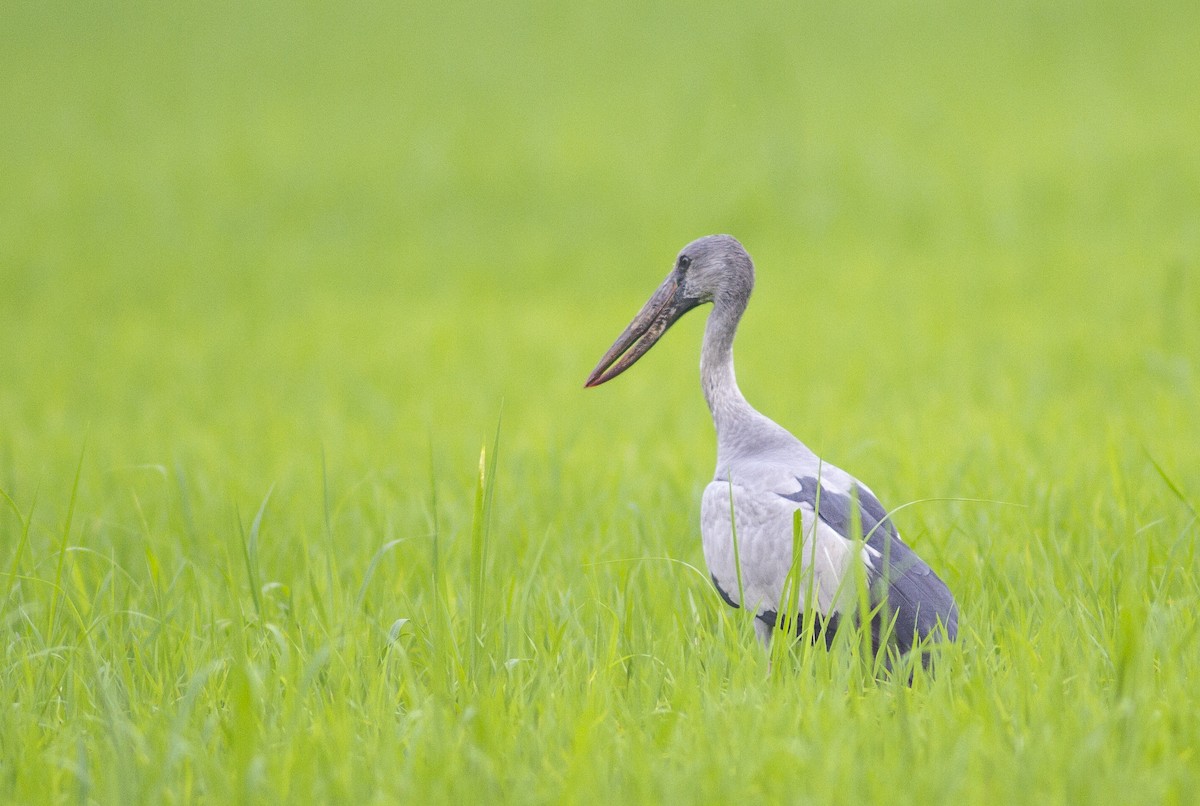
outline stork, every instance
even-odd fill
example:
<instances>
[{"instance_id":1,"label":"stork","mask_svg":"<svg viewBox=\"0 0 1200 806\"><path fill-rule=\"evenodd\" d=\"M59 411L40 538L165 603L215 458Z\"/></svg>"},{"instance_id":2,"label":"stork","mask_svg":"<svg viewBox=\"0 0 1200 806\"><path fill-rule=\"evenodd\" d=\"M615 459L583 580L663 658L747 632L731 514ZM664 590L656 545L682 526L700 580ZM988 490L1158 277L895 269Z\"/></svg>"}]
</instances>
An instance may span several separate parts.
<instances>
[{"instance_id":1,"label":"stork","mask_svg":"<svg viewBox=\"0 0 1200 806\"><path fill-rule=\"evenodd\" d=\"M680 251L669 275L588 376L586 387L595 387L616 377L637 362L682 315L701 304L712 303L704 334L700 362L702 388L717 431L716 473L702 495L701 517L703 552L713 585L729 606L753 609L756 634L767 649L780 617L781 603L790 601L781 626L800 628L806 601L812 604L813 639L823 636L829 647L843 615L859 612L854 572L865 582L872 613L871 632L876 654L884 643L904 654L928 640L957 639L957 605L946 585L901 539L886 510L869 488L841 469L824 462L791 433L751 407L739 389L734 372L732 344L754 284L754 264L740 242L727 234L698 238ZM796 544L802 551L799 570L807 596L784 598ZM800 512L800 542L794 532L794 514Z\"/></svg>"}]
</instances>

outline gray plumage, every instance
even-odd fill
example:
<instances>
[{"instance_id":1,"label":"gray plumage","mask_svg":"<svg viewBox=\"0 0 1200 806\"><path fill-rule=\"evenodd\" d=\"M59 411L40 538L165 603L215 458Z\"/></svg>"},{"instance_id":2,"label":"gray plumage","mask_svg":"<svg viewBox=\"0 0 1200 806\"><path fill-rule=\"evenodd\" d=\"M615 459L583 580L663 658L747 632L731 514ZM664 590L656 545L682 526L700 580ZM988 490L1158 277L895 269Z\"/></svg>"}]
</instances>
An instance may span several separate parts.
<instances>
[{"instance_id":1,"label":"gray plumage","mask_svg":"<svg viewBox=\"0 0 1200 806\"><path fill-rule=\"evenodd\" d=\"M876 495L846 472L821 460L789 432L754 409L743 397L735 379L732 348L737 326L748 304L754 281L754 263L739 242L729 235L714 235L687 244L666 280L596 367L586 384L591 387L610 380L636 362L681 315L703 303L713 304L705 329L700 362L701 385L717 431L717 466L713 481L706 488L702 497L701 528L705 559L717 590L727 603L754 609L756 629L765 646L769 644L792 561L793 515L799 509L802 523L801 574L828 642L845 612L854 612L856 592L850 575L856 547L866 572L872 604L879 612L871 629L877 645L883 628L890 626L896 648L907 653L916 641L943 634L953 641L957 634L957 605L943 581L903 542ZM736 524L742 583L739 593L732 524ZM855 505L862 535L853 534Z\"/></svg>"}]
</instances>

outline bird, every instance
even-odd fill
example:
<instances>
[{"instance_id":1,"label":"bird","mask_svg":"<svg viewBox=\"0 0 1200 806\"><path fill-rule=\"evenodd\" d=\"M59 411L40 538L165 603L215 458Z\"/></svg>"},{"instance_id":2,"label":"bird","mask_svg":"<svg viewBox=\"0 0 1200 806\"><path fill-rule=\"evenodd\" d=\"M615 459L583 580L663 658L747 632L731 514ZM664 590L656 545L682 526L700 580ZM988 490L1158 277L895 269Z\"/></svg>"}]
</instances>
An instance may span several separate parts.
<instances>
[{"instance_id":1,"label":"bird","mask_svg":"<svg viewBox=\"0 0 1200 806\"><path fill-rule=\"evenodd\" d=\"M705 327L700 358L701 386L716 429L717 455L714 478L704 489L701 504L701 533L704 557L716 593L731 607L753 609L755 634L767 651L778 628L799 635L807 622L813 642L823 639L828 648L845 618L862 623L861 591L867 592L872 647L877 657L883 648L886 662L919 648L927 665L926 649L938 641L957 641L959 607L944 581L902 540L890 516L873 492L850 474L820 458L790 432L752 407L739 389L734 371L733 341L754 287L755 269L751 257L736 237L711 234L688 243L677 255L670 273L600 360L585 382L586 389L604 384L629 369L687 312L706 303L712 305ZM793 555L798 545L801 586L794 584ZM799 512L800 536L792 525Z\"/></svg>"}]
</instances>

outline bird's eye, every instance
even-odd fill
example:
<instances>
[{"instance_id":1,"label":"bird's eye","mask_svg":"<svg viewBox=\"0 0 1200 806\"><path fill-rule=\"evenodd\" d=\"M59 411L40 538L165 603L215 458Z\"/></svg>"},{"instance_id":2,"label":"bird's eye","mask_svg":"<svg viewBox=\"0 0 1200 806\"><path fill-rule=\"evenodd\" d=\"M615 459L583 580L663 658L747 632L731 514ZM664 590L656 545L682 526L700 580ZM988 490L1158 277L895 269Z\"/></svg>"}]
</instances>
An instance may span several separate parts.
<instances>
[{"instance_id":1,"label":"bird's eye","mask_svg":"<svg viewBox=\"0 0 1200 806\"><path fill-rule=\"evenodd\" d=\"M691 258L685 255L681 255L678 259L678 267L680 271L686 271L690 267L691 263Z\"/></svg>"}]
</instances>

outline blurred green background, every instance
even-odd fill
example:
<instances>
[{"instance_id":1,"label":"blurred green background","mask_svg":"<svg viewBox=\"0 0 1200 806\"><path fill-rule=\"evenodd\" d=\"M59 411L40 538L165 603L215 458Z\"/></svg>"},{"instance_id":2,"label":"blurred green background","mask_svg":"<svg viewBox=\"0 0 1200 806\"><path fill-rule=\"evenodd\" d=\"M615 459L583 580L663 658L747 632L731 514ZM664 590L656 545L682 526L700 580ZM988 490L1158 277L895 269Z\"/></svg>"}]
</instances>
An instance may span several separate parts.
<instances>
[{"instance_id":1,"label":"blurred green background","mask_svg":"<svg viewBox=\"0 0 1200 806\"><path fill-rule=\"evenodd\" d=\"M716 230L737 234L759 261L760 290L739 351L745 382L766 411L817 437L836 408L867 409L880 387L901 384L911 412L953 396L953 409L994 408L1002 416L1044 416L1037 380L1086 369L1086 392L1110 397L1110 414L1134 417L1161 392L1194 391L1200 170L1193 4L1009 3L989 7L879 3L856 9L831 4L566 6L240 4L173 7L126 4L6 4L1 28L5 117L0 143L0 295L8 461L93 440L142 462L208 446L216 456L288 464L323 441L356 457L364 431L399 447L487 432L503 398L520 427L553 433L563 410L599 405L574 387L687 240ZM661 387L694 384L695 338L674 337L656 362ZM648 378L603 391L607 399L645 399ZM686 432L702 430L703 404L690 394ZM638 415L668 421L660 406L646 406Z\"/></svg>"},{"instance_id":2,"label":"blurred green background","mask_svg":"<svg viewBox=\"0 0 1200 806\"><path fill-rule=\"evenodd\" d=\"M70 543L75 583L62 594L95 619L118 606L151 613L161 573L199 568L186 612L195 637L258 592L238 567L250 518L272 489L259 550L263 577L291 586L297 615L338 594L349 612L360 584L373 629L431 607L427 534L440 528L463 575L477 456L503 412L491 552L497 579L538 585L526 629L539 633L557 595L603 602L628 570L585 564L664 554L700 565L697 495L711 472L715 443L696 377L701 314L686 318L634 371L599 390L581 391L586 374L692 238L719 231L739 236L758 264L758 287L737 346L740 385L752 402L831 460L863 478L891 506L918 498L960 496L1005 500L1022 507L927 504L904 511L901 528L958 592L979 665L994 644L1005 658L1011 619L1050 630L1040 647L1064 644L1056 684L1076 651L1096 676L1078 685L1106 703L1109 664L1071 603L1108 595L1088 574L1122 573L1121 553L1148 544L1147 574L1170 571L1160 590L1167 634L1195 635L1171 620L1197 602L1196 559L1173 554L1196 520L1153 464L1194 504L1200 494L1200 6L1193 2L819 3L344 3L3 3L0 24L0 487L14 502L0 517L0 562L24 580L7 588L8 678L18 708L0 735L40 737L59 785L91 711L57 713L44 678L20 677L56 637L29 631L56 612L44 586ZM1095 780L1088 767L1122 758L1118 725L1077 768L1028 773L1045 786L1138 784L1150 799L1191 778L1154 777L1193 750L1194 733ZM635 578L641 595L681 597L673 570L656 566ZM1195 664L1194 637L1147 653L1147 667ZM176 687L219 648L185 645L185 672L162 672ZM976 802L1021 795L1022 778L998 779ZM156 710L129 705L129 723L153 736ZM190 799L169 780L137 797ZM1086 720L1060 729L1062 742L1095 735ZM597 787L591 792L664 797L666 790ZM1145 695L1196 704L1161 681ZM411 539L378 567L371 560L383 543ZM84 550L124 568L114 583ZM349 726L342 746L373 758ZM1048 577L1037 577L1039 551L1057 558ZM1013 742L1044 759L1047 744ZM686 625L658 638L683 644ZM68 506L82 453L77 502ZM20 513L33 513L26 543Z\"/></svg>"}]
</instances>

